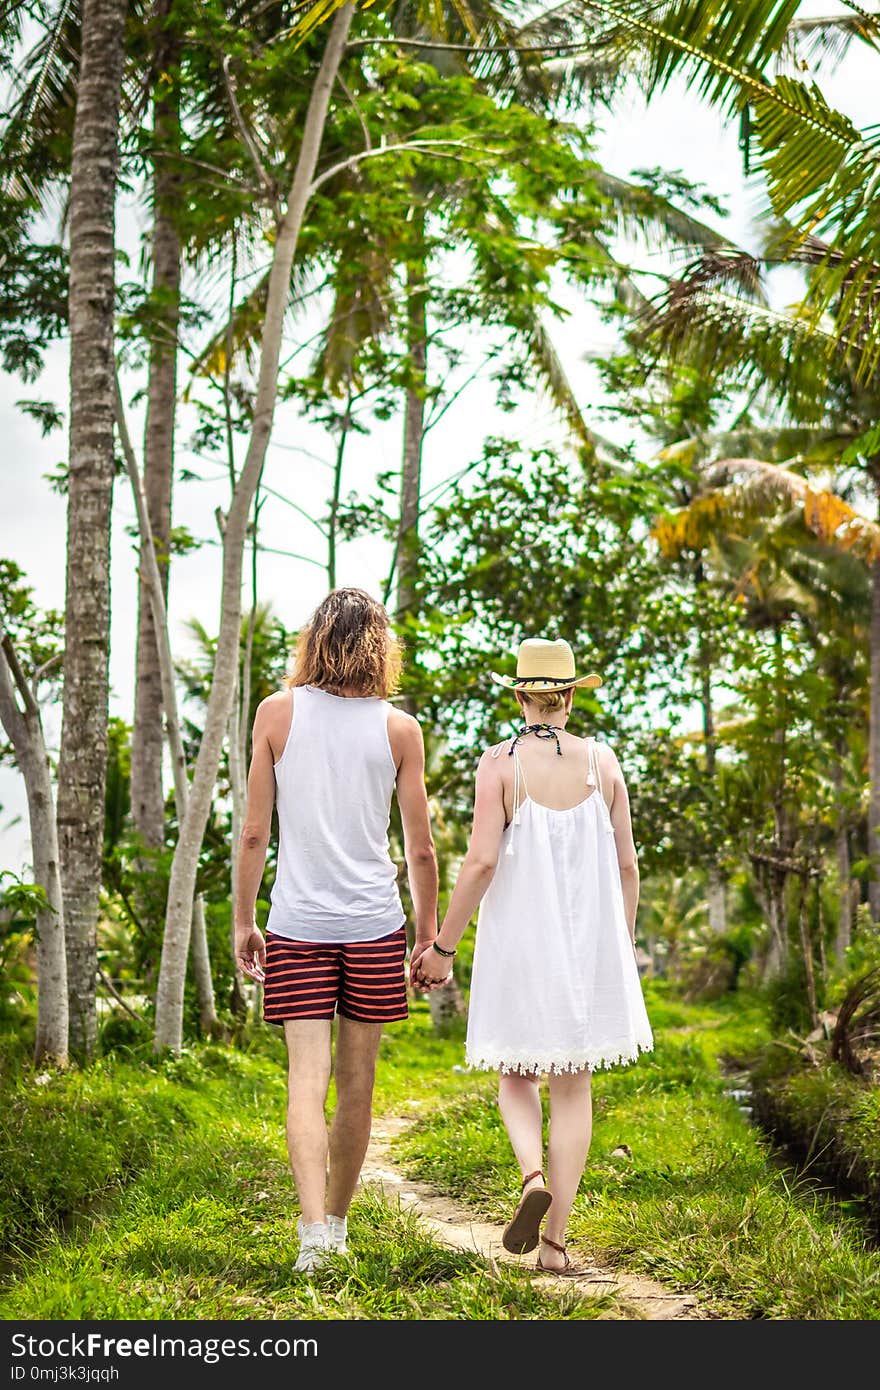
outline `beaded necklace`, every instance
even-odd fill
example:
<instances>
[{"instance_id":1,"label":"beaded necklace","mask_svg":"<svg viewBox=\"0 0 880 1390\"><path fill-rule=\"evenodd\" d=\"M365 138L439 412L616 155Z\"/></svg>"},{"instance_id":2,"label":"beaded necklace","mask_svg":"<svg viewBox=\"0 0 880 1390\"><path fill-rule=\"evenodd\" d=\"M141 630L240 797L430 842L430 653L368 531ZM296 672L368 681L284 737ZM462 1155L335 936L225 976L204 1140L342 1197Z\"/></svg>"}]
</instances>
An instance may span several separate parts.
<instances>
[{"instance_id":1,"label":"beaded necklace","mask_svg":"<svg viewBox=\"0 0 880 1390\"><path fill-rule=\"evenodd\" d=\"M522 726L511 741L508 755L513 756L517 743L527 735L533 732L538 739L555 739L557 755L562 756L562 752L558 736L561 726L556 726L546 723L536 723Z\"/></svg>"}]
</instances>

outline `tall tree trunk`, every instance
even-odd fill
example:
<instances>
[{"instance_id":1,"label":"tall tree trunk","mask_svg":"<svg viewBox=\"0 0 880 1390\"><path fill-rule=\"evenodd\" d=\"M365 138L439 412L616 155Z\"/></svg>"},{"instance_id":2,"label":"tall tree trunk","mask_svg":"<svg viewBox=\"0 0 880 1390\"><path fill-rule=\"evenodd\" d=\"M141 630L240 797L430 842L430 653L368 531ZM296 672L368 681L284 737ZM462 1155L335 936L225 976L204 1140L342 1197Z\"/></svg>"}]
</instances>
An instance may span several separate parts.
<instances>
[{"instance_id":1,"label":"tall tree trunk","mask_svg":"<svg viewBox=\"0 0 880 1390\"><path fill-rule=\"evenodd\" d=\"M331 591L337 587L337 563L338 517L341 493L342 471L346 444L351 425L352 388L350 380L347 387L346 406L342 419L334 464L333 487L327 533L328 548L327 559L328 586Z\"/></svg>"},{"instance_id":2,"label":"tall tree trunk","mask_svg":"<svg viewBox=\"0 0 880 1390\"><path fill-rule=\"evenodd\" d=\"M69 1009L62 892L56 820L51 771L38 703L24 676L11 641L0 620L0 721L13 746L16 762L24 780L28 804L34 883L43 889L48 904L36 912L35 931L38 987L37 1027L34 1062L54 1061L63 1065L67 1062ZM16 699L16 687L21 704Z\"/></svg>"},{"instance_id":3,"label":"tall tree trunk","mask_svg":"<svg viewBox=\"0 0 880 1390\"><path fill-rule=\"evenodd\" d=\"M408 367L408 379L406 391L399 519L396 547L397 583L397 621L402 624L413 614L415 596L413 584L417 558L419 516L421 497L421 472L424 428L427 363L427 300L426 267L423 257L407 262L406 329Z\"/></svg>"},{"instance_id":4,"label":"tall tree trunk","mask_svg":"<svg viewBox=\"0 0 880 1390\"><path fill-rule=\"evenodd\" d=\"M405 404L403 449L398 530L395 552L397 569L396 623L405 632L408 625L415 632L418 599L414 581L418 562L418 534L421 503L421 476L425 418L425 396L427 380L428 296L425 258L424 254L407 261L406 328L408 375ZM448 983L430 991L428 998L432 1021L436 1032L443 1033L465 1014L464 998L453 971ZM412 696L406 695L401 702L403 708L414 717L417 707ZM410 648L409 660L412 665L418 657ZM423 216L418 208L416 213L423 229Z\"/></svg>"},{"instance_id":5,"label":"tall tree trunk","mask_svg":"<svg viewBox=\"0 0 880 1390\"><path fill-rule=\"evenodd\" d=\"M73 135L70 195L70 421L64 683L57 817L63 890L72 1049L90 1055L96 1042L97 915L100 884L107 749L110 594L110 523L114 465L113 436L114 390L114 237L118 131L126 6L122 0L83 0L81 54Z\"/></svg>"},{"instance_id":6,"label":"tall tree trunk","mask_svg":"<svg viewBox=\"0 0 880 1390\"><path fill-rule=\"evenodd\" d=\"M784 866L790 852L788 818L786 804L787 778L787 706L784 683L784 650L781 624L776 623L773 630L775 675L777 706L782 716L782 722L774 737L778 750L778 767L772 802L774 825L774 856L777 862L768 869L768 890L771 907L771 947L765 967L765 979L784 971L788 964L789 952L787 902L788 871Z\"/></svg>"},{"instance_id":7,"label":"tall tree trunk","mask_svg":"<svg viewBox=\"0 0 880 1390\"><path fill-rule=\"evenodd\" d=\"M813 955L813 945L809 928L809 875L805 872L801 878L799 887L798 924L804 963L807 997L811 1026L814 1030L818 1024L818 1008Z\"/></svg>"},{"instance_id":8,"label":"tall tree trunk","mask_svg":"<svg viewBox=\"0 0 880 1390\"><path fill-rule=\"evenodd\" d=\"M176 401L177 343L182 245L173 219L180 193L180 173L172 153L180 148L179 91L178 73L182 44L178 26L168 23L173 0L160 0L155 15L153 130L153 189L154 217L151 248L153 300L158 322L151 336L144 449L144 483L151 526L164 593L167 602ZM153 627L149 595L142 579L139 586L134 723L131 750L131 807L133 822L147 847L161 848L164 834L162 689L156 636Z\"/></svg>"},{"instance_id":9,"label":"tall tree trunk","mask_svg":"<svg viewBox=\"0 0 880 1390\"><path fill-rule=\"evenodd\" d=\"M146 492L138 469L125 418L121 397L117 386L116 413L118 433L134 497L140 537L140 582L150 604L152 630L155 636L161 686L161 695L174 780L174 790L178 821L182 822L187 810L189 788L185 753L180 726L163 585L150 524ZM203 900L198 894L194 900L192 914L192 956L201 1031L212 1036L220 1031L216 1009Z\"/></svg>"},{"instance_id":10,"label":"tall tree trunk","mask_svg":"<svg viewBox=\"0 0 880 1390\"><path fill-rule=\"evenodd\" d=\"M699 654L701 699L704 741L706 778L714 800L716 788L716 751L717 747L711 681L711 660L705 635L701 633ZM723 935L727 929L726 910L726 887L723 874L717 858L710 860L708 871L708 906L710 929L714 935ZM697 575L698 583L703 579L702 568L700 564Z\"/></svg>"},{"instance_id":11,"label":"tall tree trunk","mask_svg":"<svg viewBox=\"0 0 880 1390\"><path fill-rule=\"evenodd\" d=\"M870 668L869 754L870 784L868 814L868 850L870 858L869 901L871 919L874 924L880 923L880 561L875 561L871 568Z\"/></svg>"},{"instance_id":12,"label":"tall tree trunk","mask_svg":"<svg viewBox=\"0 0 880 1390\"><path fill-rule=\"evenodd\" d=\"M254 634L257 617L257 544L259 513L259 501L255 498L253 529L251 586L251 606L241 664L237 667L229 719L228 750L232 809L231 842L234 850L239 845L246 811L247 793L247 756ZM234 913L238 887L238 855L233 851L231 863L230 952L233 964L231 1008L234 1016L246 1018L247 1008L235 959L234 943L235 931Z\"/></svg>"},{"instance_id":13,"label":"tall tree trunk","mask_svg":"<svg viewBox=\"0 0 880 1390\"><path fill-rule=\"evenodd\" d=\"M245 460L234 490L224 530L220 622L214 671L203 736L195 766L187 812L182 822L171 870L166 921L156 1005L155 1048L179 1050L182 1040L184 986L198 860L209 813L235 678L240 636L243 553L250 509L260 479L273 422L284 317L289 299L292 266L324 131L331 92L345 48L354 8L350 2L336 12L309 104L297 165L288 199L287 211L279 223L269 279L252 428Z\"/></svg>"},{"instance_id":14,"label":"tall tree trunk","mask_svg":"<svg viewBox=\"0 0 880 1390\"><path fill-rule=\"evenodd\" d=\"M835 830L835 847L838 885L838 917L834 951L837 961L841 963L851 942L853 907L853 886L852 882L848 816L843 804L844 772L842 768L846 745L838 747L837 755L832 765L832 779L835 789L837 805L837 816Z\"/></svg>"}]
</instances>

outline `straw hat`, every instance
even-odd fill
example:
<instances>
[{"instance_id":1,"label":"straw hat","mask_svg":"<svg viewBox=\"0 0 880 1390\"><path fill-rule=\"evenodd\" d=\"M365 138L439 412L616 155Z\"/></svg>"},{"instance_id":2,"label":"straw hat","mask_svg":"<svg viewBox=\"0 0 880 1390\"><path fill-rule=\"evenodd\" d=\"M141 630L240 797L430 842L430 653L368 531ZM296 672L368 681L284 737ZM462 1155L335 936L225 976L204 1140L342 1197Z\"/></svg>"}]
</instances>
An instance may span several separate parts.
<instances>
[{"instance_id":1,"label":"straw hat","mask_svg":"<svg viewBox=\"0 0 880 1390\"><path fill-rule=\"evenodd\" d=\"M518 648L516 676L512 677L490 672L491 679L499 685L527 693L532 692L560 691L575 687L595 688L604 684L599 674L589 674L579 677L575 675L575 661L571 646L563 639L552 641L539 638L531 638L523 641Z\"/></svg>"}]
</instances>

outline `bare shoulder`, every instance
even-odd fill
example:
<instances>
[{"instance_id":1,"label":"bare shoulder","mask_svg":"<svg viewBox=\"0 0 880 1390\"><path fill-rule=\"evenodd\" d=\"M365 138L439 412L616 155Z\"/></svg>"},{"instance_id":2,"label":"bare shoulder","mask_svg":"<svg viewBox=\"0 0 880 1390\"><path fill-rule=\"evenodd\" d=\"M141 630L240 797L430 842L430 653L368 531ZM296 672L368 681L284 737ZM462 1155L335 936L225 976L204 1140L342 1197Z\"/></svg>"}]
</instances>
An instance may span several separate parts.
<instances>
[{"instance_id":1,"label":"bare shoulder","mask_svg":"<svg viewBox=\"0 0 880 1390\"><path fill-rule=\"evenodd\" d=\"M389 742L395 763L399 770L402 759L407 756L423 755L424 743L422 730L418 720L404 711L394 706L389 706L387 729Z\"/></svg>"},{"instance_id":2,"label":"bare shoulder","mask_svg":"<svg viewBox=\"0 0 880 1390\"><path fill-rule=\"evenodd\" d=\"M504 759L500 756L506 745L506 740L491 746L484 750L480 758L477 768L477 778L482 781L493 779L503 780Z\"/></svg>"},{"instance_id":3,"label":"bare shoulder","mask_svg":"<svg viewBox=\"0 0 880 1390\"><path fill-rule=\"evenodd\" d=\"M420 723L415 717L394 706L390 706L388 716L388 728L389 734L406 742L415 743L423 743L423 738Z\"/></svg>"},{"instance_id":4,"label":"bare shoulder","mask_svg":"<svg viewBox=\"0 0 880 1390\"><path fill-rule=\"evenodd\" d=\"M268 731L278 723L289 719L292 702L292 692L286 689L274 692L263 699L257 706L255 724Z\"/></svg>"},{"instance_id":5,"label":"bare shoulder","mask_svg":"<svg viewBox=\"0 0 880 1390\"><path fill-rule=\"evenodd\" d=\"M612 777L618 777L622 779L623 775L619 760L613 748L608 743L596 738L595 745L600 771Z\"/></svg>"}]
</instances>

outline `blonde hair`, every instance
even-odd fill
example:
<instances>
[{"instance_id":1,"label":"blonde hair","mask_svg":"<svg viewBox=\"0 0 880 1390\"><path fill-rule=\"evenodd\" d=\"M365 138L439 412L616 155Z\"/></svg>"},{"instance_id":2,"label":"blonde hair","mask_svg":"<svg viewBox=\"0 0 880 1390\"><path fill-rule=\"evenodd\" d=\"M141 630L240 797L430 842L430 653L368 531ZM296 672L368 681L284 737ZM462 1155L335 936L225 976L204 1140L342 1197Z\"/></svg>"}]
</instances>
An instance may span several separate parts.
<instances>
[{"instance_id":1,"label":"blonde hair","mask_svg":"<svg viewBox=\"0 0 880 1390\"><path fill-rule=\"evenodd\" d=\"M391 631L387 612L383 605L362 590L355 588L333 590L322 602L298 634L294 670L284 683L289 687L312 685L332 691L345 689L363 696L378 696L386 698L397 690L402 666L402 651L399 641Z\"/></svg>"},{"instance_id":2,"label":"blonde hair","mask_svg":"<svg viewBox=\"0 0 880 1390\"><path fill-rule=\"evenodd\" d=\"M524 691L520 692L525 703L533 707L542 715L557 714L563 712L565 705L565 696L568 691L552 690L546 691Z\"/></svg>"}]
</instances>

